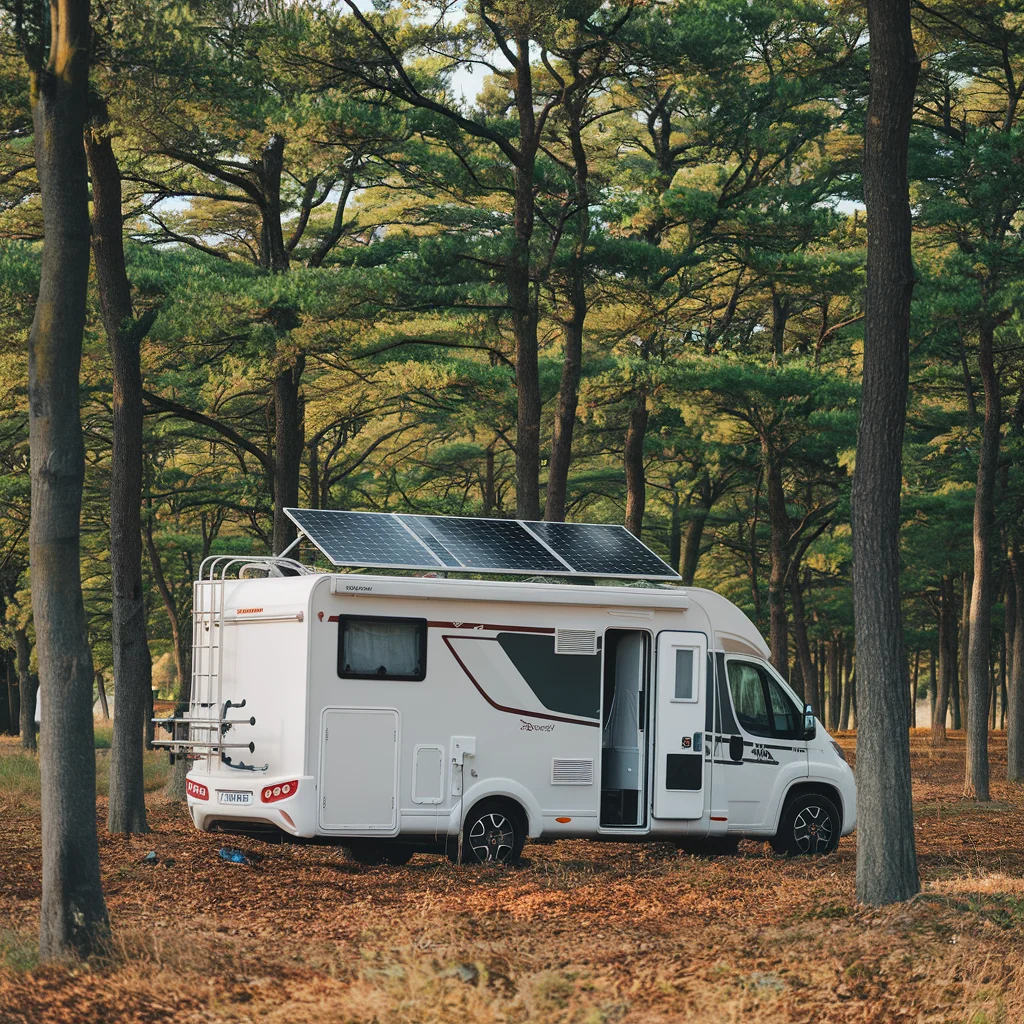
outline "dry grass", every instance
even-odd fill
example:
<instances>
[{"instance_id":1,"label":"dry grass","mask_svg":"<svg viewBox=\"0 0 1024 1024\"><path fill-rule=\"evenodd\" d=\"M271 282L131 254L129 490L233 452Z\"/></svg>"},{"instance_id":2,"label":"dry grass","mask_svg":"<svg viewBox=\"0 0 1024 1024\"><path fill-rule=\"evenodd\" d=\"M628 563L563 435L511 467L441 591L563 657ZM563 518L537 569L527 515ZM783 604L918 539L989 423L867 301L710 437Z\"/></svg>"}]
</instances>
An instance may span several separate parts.
<instances>
[{"instance_id":1,"label":"dry grass","mask_svg":"<svg viewBox=\"0 0 1024 1024\"><path fill-rule=\"evenodd\" d=\"M780 860L760 844L744 843L739 857L700 861L666 846L570 842L526 847L527 865L506 871L454 867L438 857L418 856L404 869L351 865L335 847L240 843L265 856L255 867L226 866L216 855L220 840L193 832L181 809L150 795L152 834L133 838L101 836L105 888L115 930L110 959L72 967L36 966L34 940L39 893L38 803L11 743L0 743L0 807L3 848L0 875L0 1022L214 1022L482 1024L533 1022L655 1024L708 1016L718 1022L962 1022L973 1024L1024 1022L1024 849L1024 794L997 781L990 808L961 799L962 739L933 752L924 733L914 736L915 793L923 893L908 905L872 911L854 902L855 840L826 860ZM1005 763L1005 741L998 734L993 740L993 776L999 778ZM161 858L156 868L141 863L149 849ZM150 779L154 789L161 770L154 754Z\"/></svg>"}]
</instances>

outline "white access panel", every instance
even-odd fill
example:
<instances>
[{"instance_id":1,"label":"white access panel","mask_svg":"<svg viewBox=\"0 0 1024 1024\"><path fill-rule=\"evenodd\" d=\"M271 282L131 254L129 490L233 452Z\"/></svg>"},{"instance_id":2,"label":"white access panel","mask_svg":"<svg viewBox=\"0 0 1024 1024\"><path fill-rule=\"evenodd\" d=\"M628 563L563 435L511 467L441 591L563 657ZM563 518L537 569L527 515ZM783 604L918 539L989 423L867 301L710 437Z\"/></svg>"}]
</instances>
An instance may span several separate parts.
<instances>
[{"instance_id":1,"label":"white access panel","mask_svg":"<svg viewBox=\"0 0 1024 1024\"><path fill-rule=\"evenodd\" d=\"M366 708L327 708L322 713L320 784L321 795L319 819L322 830L338 831L395 833L397 824L399 713L394 709Z\"/></svg>"}]
</instances>

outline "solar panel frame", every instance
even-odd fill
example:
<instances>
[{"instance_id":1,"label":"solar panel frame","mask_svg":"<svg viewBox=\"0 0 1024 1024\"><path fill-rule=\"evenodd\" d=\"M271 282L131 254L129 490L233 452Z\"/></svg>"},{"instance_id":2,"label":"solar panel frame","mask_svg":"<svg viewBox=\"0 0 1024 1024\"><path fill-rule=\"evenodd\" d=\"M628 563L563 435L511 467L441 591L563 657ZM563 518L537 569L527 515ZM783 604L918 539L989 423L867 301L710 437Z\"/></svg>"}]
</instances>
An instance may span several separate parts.
<instances>
[{"instance_id":1,"label":"solar panel frame","mask_svg":"<svg viewBox=\"0 0 1024 1024\"><path fill-rule=\"evenodd\" d=\"M568 577L676 581L681 578L667 564L623 527L616 524L595 524L553 523L477 517L432 516L407 513L354 512L343 510L317 510L285 508L284 512L302 534L335 566L343 567L529 576L539 575ZM551 532L592 528L621 532L648 561L651 571L618 572L599 567L580 568L550 537ZM536 546L540 564L501 567L492 559L467 560L464 551L451 550L458 546L448 532L471 523L504 524L498 528L509 540L508 529L514 525L522 530L523 539ZM390 538L407 538L409 543L399 543L403 555L423 554L421 559L397 560L356 554L352 549L351 536L340 554L332 539L340 541L344 535L317 521L329 517L336 519L335 525L359 523L361 532L368 535L372 530L378 551Z\"/></svg>"}]
</instances>

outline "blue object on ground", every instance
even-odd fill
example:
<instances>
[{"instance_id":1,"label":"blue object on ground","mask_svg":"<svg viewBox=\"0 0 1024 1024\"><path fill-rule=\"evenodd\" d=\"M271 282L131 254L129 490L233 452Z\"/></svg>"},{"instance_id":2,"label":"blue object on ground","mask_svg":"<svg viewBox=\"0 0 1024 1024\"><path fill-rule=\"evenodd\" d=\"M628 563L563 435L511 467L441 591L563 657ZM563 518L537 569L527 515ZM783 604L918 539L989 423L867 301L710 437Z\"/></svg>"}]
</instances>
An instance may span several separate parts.
<instances>
[{"instance_id":1,"label":"blue object on ground","mask_svg":"<svg viewBox=\"0 0 1024 1024\"><path fill-rule=\"evenodd\" d=\"M222 860L230 863L247 865L251 863L250 859L242 850L230 847L222 847L219 851L219 855Z\"/></svg>"}]
</instances>

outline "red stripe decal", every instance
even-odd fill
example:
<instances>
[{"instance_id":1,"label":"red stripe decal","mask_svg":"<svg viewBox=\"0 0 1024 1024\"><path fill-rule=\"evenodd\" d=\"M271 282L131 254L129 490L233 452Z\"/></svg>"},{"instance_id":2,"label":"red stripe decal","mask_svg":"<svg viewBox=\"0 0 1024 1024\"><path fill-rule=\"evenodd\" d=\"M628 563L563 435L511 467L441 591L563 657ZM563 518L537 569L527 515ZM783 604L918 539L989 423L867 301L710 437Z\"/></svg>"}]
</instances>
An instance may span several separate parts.
<instances>
[{"instance_id":1,"label":"red stripe decal","mask_svg":"<svg viewBox=\"0 0 1024 1024\"><path fill-rule=\"evenodd\" d=\"M511 625L441 621L428 621L428 627L491 631L504 631L549 634L553 634L557 631L551 627L536 627Z\"/></svg>"}]
</instances>

